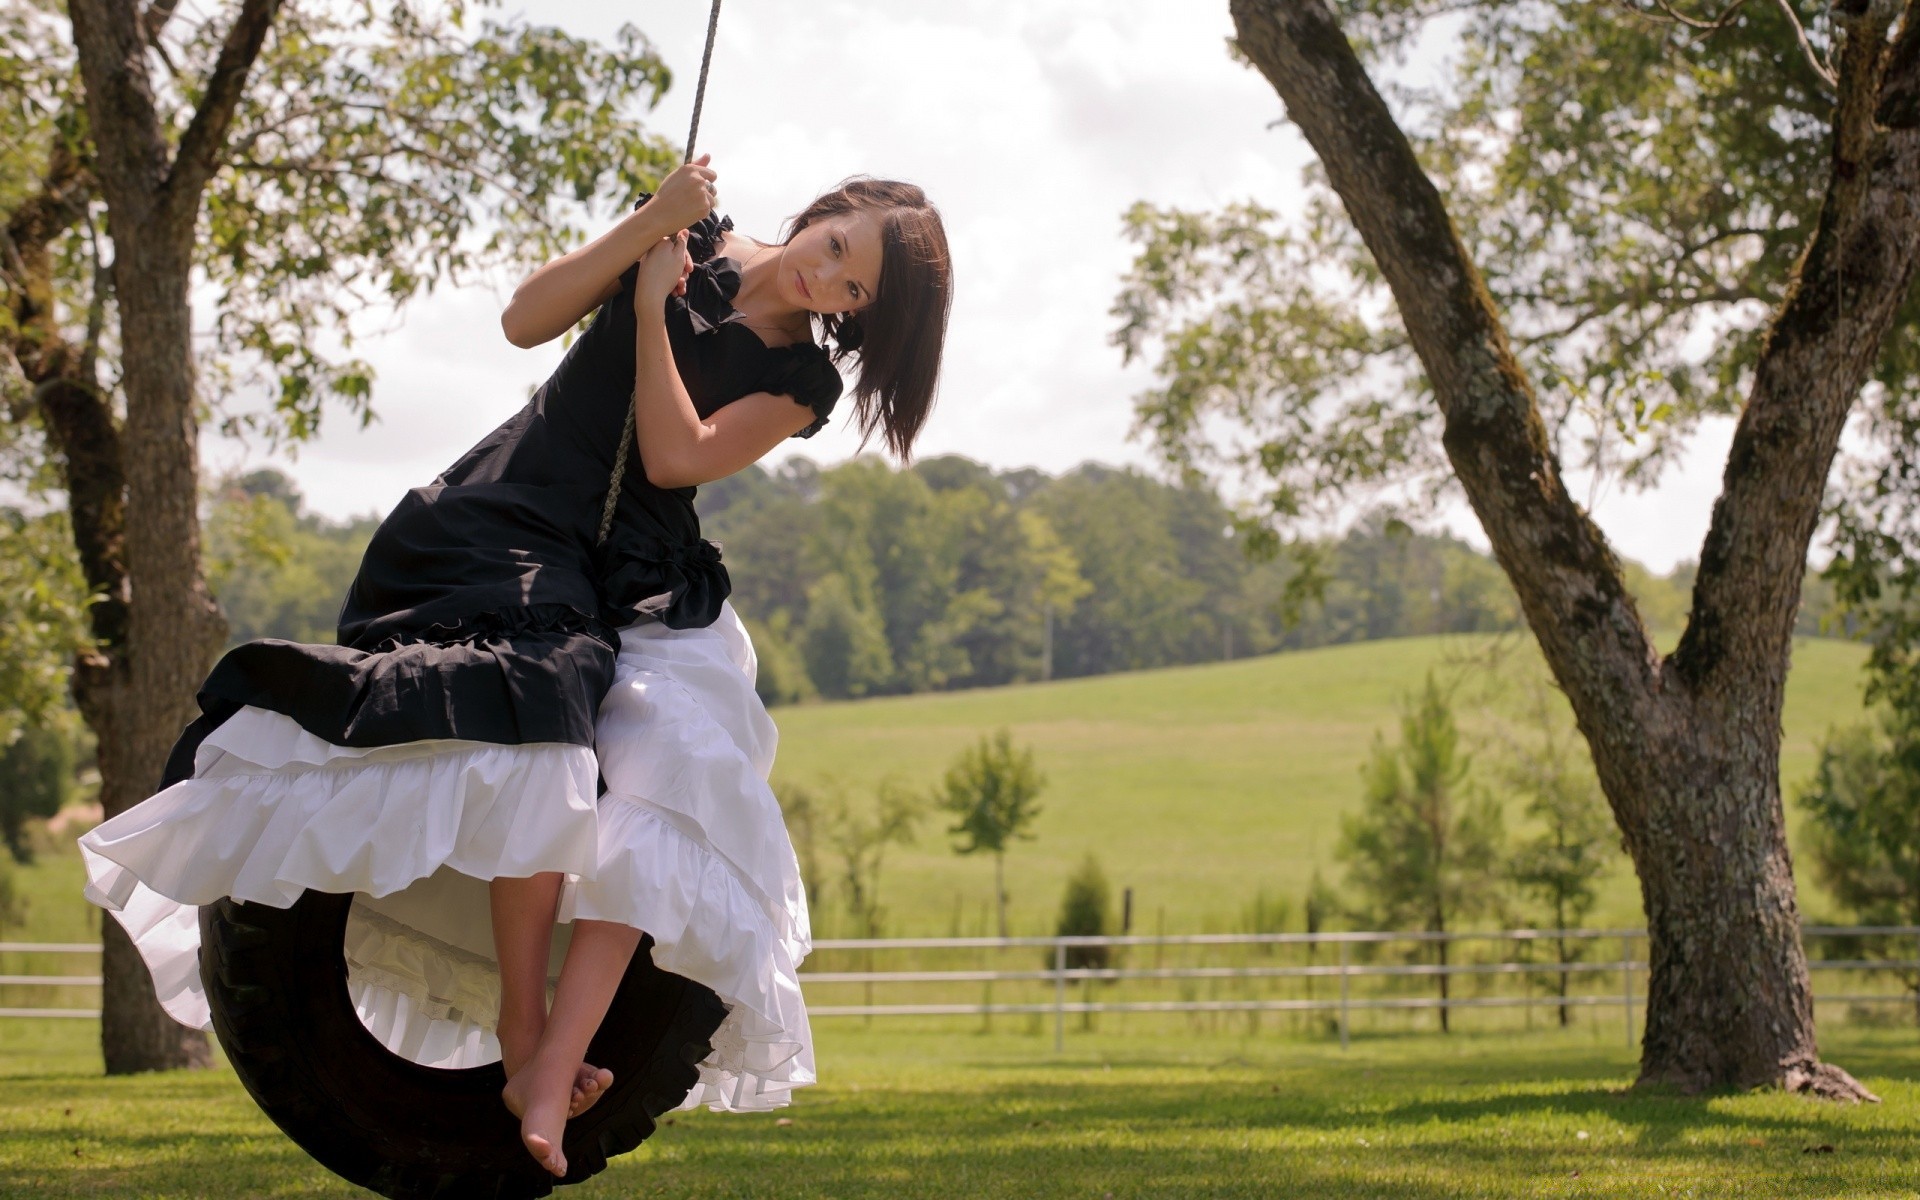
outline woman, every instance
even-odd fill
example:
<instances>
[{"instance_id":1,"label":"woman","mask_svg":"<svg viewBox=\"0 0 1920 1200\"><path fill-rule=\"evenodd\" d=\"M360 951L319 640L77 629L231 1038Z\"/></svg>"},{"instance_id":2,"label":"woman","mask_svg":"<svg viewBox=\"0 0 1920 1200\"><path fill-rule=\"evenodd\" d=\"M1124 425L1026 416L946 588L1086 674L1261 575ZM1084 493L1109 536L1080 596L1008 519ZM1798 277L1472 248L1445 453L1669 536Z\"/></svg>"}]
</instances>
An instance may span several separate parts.
<instances>
[{"instance_id":1,"label":"woman","mask_svg":"<svg viewBox=\"0 0 1920 1200\"><path fill-rule=\"evenodd\" d=\"M835 361L856 363L855 420L905 458L933 400L950 296L948 251L938 214L913 185L855 179L809 204L780 243L757 243L711 215L716 176L705 156L677 170L603 237L540 268L518 288L501 321L514 344L531 347L594 317L531 402L426 487L410 491L375 533L342 610L337 647L260 640L235 648L218 663L198 696L202 713L175 745L163 791L83 837L89 898L113 910L140 948L170 1014L205 1029L193 907L223 897L289 906L307 888L358 894L345 942L350 988L364 1023L395 1052L449 1068L501 1058L527 1150L559 1176L564 1118L594 1101L611 1079L580 1061L643 930L653 936L655 963L711 987L730 1008L687 1104L739 1110L778 1106L813 1077L811 1041L794 969L809 947L806 896L767 778L777 733L753 691L754 651L731 605L718 547L700 538L694 491L823 426L842 391ZM549 942L556 919L572 933L548 1010ZM616 489L608 489L631 405L635 437Z\"/></svg>"}]
</instances>

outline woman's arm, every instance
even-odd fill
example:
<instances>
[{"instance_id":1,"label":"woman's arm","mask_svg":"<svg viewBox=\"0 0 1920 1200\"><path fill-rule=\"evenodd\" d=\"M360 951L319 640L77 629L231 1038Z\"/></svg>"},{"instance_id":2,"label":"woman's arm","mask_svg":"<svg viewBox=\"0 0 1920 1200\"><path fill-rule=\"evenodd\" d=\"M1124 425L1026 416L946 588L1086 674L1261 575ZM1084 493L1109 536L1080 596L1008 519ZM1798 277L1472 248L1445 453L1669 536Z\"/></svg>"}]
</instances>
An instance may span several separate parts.
<instances>
[{"instance_id":1,"label":"woman's arm","mask_svg":"<svg viewBox=\"0 0 1920 1200\"><path fill-rule=\"evenodd\" d=\"M675 367L664 315L665 298L683 275L686 266L683 240L675 237L644 257L636 290L636 444L648 481L661 488L695 486L731 475L753 463L813 421L813 411L789 397L762 392L750 394L727 404L706 420L701 419Z\"/></svg>"},{"instance_id":2,"label":"woman's arm","mask_svg":"<svg viewBox=\"0 0 1920 1200\"><path fill-rule=\"evenodd\" d=\"M599 238L540 267L518 286L501 317L502 330L510 342L524 349L540 345L570 329L617 290L619 275L653 245L705 216L711 209L713 172L706 155L670 173L651 200L629 214Z\"/></svg>"}]
</instances>

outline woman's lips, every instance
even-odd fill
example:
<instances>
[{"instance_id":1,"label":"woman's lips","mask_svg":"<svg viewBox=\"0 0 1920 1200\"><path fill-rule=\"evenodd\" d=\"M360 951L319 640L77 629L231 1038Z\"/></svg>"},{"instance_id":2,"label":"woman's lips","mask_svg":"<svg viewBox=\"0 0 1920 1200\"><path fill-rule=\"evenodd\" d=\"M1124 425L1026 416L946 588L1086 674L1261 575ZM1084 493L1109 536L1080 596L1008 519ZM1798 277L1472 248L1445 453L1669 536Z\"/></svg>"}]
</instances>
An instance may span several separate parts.
<instances>
[{"instance_id":1,"label":"woman's lips","mask_svg":"<svg viewBox=\"0 0 1920 1200\"><path fill-rule=\"evenodd\" d=\"M811 300L811 294L800 274L797 271L795 277L797 287L802 297Z\"/></svg>"}]
</instances>

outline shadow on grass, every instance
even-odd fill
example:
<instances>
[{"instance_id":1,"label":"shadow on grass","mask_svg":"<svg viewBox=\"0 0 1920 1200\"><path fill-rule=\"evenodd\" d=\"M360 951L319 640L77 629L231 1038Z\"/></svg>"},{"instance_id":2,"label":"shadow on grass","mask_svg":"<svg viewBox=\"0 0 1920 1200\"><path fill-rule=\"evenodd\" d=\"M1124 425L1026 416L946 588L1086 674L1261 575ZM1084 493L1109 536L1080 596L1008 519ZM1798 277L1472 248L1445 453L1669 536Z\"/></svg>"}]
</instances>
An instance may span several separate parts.
<instances>
[{"instance_id":1,"label":"shadow on grass","mask_svg":"<svg viewBox=\"0 0 1920 1200\"><path fill-rule=\"evenodd\" d=\"M1152 1053L1104 1064L954 1055L919 1070L905 1045L885 1069L850 1070L774 1116L675 1114L643 1149L563 1196L750 1200L976 1198L1376 1197L1433 1200L1457 1197L1706 1195L1772 1197L1909 1194L1920 1119L1909 1102L1853 1109L1779 1095L1705 1099L1631 1093L1617 1051L1545 1061L1499 1056L1492 1045L1437 1059L1428 1047L1380 1047L1353 1059L1275 1048L1188 1058ZM0 1092L0 1196L45 1200L101 1195L187 1200L365 1196L312 1163L265 1120L226 1071L107 1079L72 1073L9 1079ZM1906 1070L1919 1058L1907 1044L1857 1044L1836 1053L1853 1071Z\"/></svg>"}]
</instances>

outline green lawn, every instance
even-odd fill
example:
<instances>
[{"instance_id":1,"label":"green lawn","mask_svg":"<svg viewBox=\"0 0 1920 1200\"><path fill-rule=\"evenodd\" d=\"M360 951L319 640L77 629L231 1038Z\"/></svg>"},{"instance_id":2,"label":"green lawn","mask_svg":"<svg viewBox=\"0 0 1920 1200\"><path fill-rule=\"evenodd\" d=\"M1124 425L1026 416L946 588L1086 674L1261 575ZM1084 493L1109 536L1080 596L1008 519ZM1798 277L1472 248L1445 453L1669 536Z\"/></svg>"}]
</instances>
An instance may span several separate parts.
<instances>
[{"instance_id":1,"label":"green lawn","mask_svg":"<svg viewBox=\"0 0 1920 1200\"><path fill-rule=\"evenodd\" d=\"M824 1081L779 1115L680 1114L639 1150L572 1194L585 1197L794 1198L1285 1197L1913 1197L1920 1164L1920 1039L1911 1031L1842 1031L1829 1037L1825 1053L1862 1076L1887 1102L1847 1108L1774 1093L1693 1099L1628 1093L1634 1052L1583 1033L1362 1039L1346 1054L1325 1042L1167 1034L1078 1033L1056 1057L1047 1036L958 1034L822 1021L816 1033ZM317 1168L262 1117L226 1071L99 1079L91 1023L0 1022L0 1194L15 1200L105 1196L224 1200L228 1198L365 1196Z\"/></svg>"}]
</instances>

